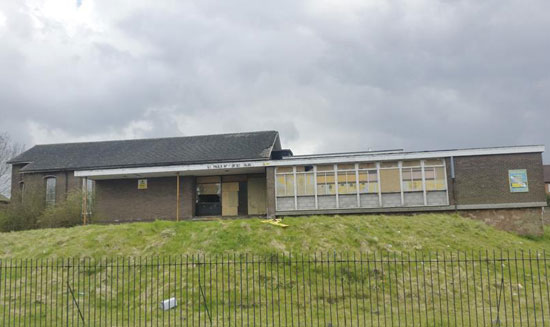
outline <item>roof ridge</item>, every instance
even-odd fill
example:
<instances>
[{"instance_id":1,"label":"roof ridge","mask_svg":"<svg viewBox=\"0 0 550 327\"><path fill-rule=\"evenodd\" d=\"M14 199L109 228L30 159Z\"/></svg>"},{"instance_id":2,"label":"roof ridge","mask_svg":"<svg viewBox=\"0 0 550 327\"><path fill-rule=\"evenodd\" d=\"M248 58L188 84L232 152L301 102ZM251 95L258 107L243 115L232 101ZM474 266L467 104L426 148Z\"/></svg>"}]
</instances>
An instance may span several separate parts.
<instances>
[{"instance_id":1,"label":"roof ridge","mask_svg":"<svg viewBox=\"0 0 550 327\"><path fill-rule=\"evenodd\" d=\"M265 133L280 133L275 130L260 130L262 131L240 132L212 134L189 135L185 136L158 137L145 138L123 139L112 140L96 141L75 142L53 143L36 144L28 150L34 147L40 146L63 145L76 145L91 144L104 143L127 142L142 141L155 140L159 140L178 139L200 137L220 136L239 135L245 135Z\"/></svg>"}]
</instances>

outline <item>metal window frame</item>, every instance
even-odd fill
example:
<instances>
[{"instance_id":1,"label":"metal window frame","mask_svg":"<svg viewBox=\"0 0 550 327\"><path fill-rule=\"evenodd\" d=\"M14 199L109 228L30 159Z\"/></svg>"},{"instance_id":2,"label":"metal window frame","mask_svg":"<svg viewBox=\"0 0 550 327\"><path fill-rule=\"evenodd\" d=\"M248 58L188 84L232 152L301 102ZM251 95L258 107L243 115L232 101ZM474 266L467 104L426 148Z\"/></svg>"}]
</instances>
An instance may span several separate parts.
<instances>
[{"instance_id":1,"label":"metal window frame","mask_svg":"<svg viewBox=\"0 0 550 327\"><path fill-rule=\"evenodd\" d=\"M356 183L355 181L356 186L356 190L357 206L359 209L361 206L360 196L359 177L359 164L357 163L356 162L354 166L355 168L355 173ZM367 174L367 180L368 178L368 172Z\"/></svg>"},{"instance_id":2,"label":"metal window frame","mask_svg":"<svg viewBox=\"0 0 550 327\"><path fill-rule=\"evenodd\" d=\"M336 206L336 209L339 209L339 198L338 181L338 175L337 164L333 164L335 177L335 182L334 180L335 186Z\"/></svg>"},{"instance_id":3,"label":"metal window frame","mask_svg":"<svg viewBox=\"0 0 550 327\"><path fill-rule=\"evenodd\" d=\"M332 170L328 170L318 171L318 165L312 165L314 170L306 172L297 172L297 166L292 166L292 172L279 173L276 166L275 173L276 181L279 176L284 176L285 195L279 194L277 186L275 191L276 197L275 205L279 205L277 201L279 197L291 197L291 195L286 195L288 190L288 182L287 178L293 178L293 186L294 210L298 211L298 196L313 196L311 195L298 195L298 183L297 175L300 174L304 175L304 191L307 187L307 175L312 175L313 179L313 194L315 202L315 209L319 209L319 195L335 196L336 204L336 209L340 209L340 195L351 195L354 193L346 193L340 194L339 187L339 172L346 175L345 183L347 184L354 178L350 176L355 175L355 192L357 204L357 208L362 208L361 199L361 194L374 194L374 192L370 192L371 176L376 172L376 192L378 195L378 207L383 209L383 198L381 188L381 180L380 171L383 169L399 169L401 206L405 207L404 193L406 192L404 186L404 171L409 172L411 181L415 182L414 171L420 169L422 189L408 192L423 192L423 205L406 206L409 207L428 206L427 191L427 180L426 175L427 169L434 169L434 178L437 178L437 168L443 168L444 177L444 190L433 190L435 191L446 191L446 204L449 205L449 193L447 177L447 166L445 158L440 158L443 163L439 165L427 165L424 159L420 160L420 166L403 167L403 161L397 161L397 167L389 167L385 168L381 167L381 161L375 162L376 166L373 168L359 168L359 162L354 163L354 169L338 169L338 164L327 165L323 164L323 166L332 166ZM359 178L359 174L363 172L367 174L367 192L361 192ZM332 184L335 187L334 194L329 194L329 186ZM334 183L327 182L327 177L332 174L334 178ZM318 179L321 175L324 179L324 183L319 184ZM319 188L320 184L324 190L324 194L319 194Z\"/></svg>"},{"instance_id":4,"label":"metal window frame","mask_svg":"<svg viewBox=\"0 0 550 327\"><path fill-rule=\"evenodd\" d=\"M403 161L398 161L398 165L400 178L400 190L401 202L401 206L404 206L404 194L403 185L402 170L403 166L402 168Z\"/></svg>"},{"instance_id":5,"label":"metal window frame","mask_svg":"<svg viewBox=\"0 0 550 327\"><path fill-rule=\"evenodd\" d=\"M380 162L376 162L377 180L378 180L377 185L378 185L378 189L379 207L381 208L383 207L382 198L381 186L380 169Z\"/></svg>"},{"instance_id":6,"label":"metal window frame","mask_svg":"<svg viewBox=\"0 0 550 327\"><path fill-rule=\"evenodd\" d=\"M293 171L292 173L294 181L293 185L294 195L294 200L295 210L298 210L297 190L297 185L296 170L296 166L293 166Z\"/></svg>"},{"instance_id":7,"label":"metal window frame","mask_svg":"<svg viewBox=\"0 0 550 327\"><path fill-rule=\"evenodd\" d=\"M423 196L424 206L427 206L427 193L426 188L425 169L425 161L423 160L421 160L422 174L422 182Z\"/></svg>"}]
</instances>

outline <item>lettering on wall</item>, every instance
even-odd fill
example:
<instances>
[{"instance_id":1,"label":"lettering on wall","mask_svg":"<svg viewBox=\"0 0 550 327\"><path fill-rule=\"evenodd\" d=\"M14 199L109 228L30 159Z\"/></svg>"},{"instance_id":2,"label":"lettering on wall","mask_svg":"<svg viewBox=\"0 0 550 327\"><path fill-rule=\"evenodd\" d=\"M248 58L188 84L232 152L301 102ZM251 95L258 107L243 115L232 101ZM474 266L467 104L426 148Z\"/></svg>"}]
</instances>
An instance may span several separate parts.
<instances>
[{"instance_id":1,"label":"lettering on wall","mask_svg":"<svg viewBox=\"0 0 550 327\"><path fill-rule=\"evenodd\" d=\"M241 168L252 167L252 164L250 163L221 163L219 164L213 164L207 165L207 169L224 169Z\"/></svg>"}]
</instances>

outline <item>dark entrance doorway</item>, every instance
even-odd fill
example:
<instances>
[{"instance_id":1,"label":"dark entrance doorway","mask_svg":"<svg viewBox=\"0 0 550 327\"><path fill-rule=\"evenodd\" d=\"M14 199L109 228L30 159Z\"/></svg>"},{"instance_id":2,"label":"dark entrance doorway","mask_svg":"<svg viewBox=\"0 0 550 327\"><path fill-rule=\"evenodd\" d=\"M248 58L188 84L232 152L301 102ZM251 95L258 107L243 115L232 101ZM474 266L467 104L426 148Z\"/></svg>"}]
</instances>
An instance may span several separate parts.
<instances>
[{"instance_id":1,"label":"dark entrance doorway","mask_svg":"<svg viewBox=\"0 0 550 327\"><path fill-rule=\"evenodd\" d=\"M245 181L243 182L239 182L239 186L238 205L238 215L240 216L244 216L248 215L248 195L247 182Z\"/></svg>"},{"instance_id":2,"label":"dark entrance doorway","mask_svg":"<svg viewBox=\"0 0 550 327\"><path fill-rule=\"evenodd\" d=\"M221 181L219 176L208 176L206 177L197 177L196 198L196 216L219 216L222 214L221 195Z\"/></svg>"}]
</instances>

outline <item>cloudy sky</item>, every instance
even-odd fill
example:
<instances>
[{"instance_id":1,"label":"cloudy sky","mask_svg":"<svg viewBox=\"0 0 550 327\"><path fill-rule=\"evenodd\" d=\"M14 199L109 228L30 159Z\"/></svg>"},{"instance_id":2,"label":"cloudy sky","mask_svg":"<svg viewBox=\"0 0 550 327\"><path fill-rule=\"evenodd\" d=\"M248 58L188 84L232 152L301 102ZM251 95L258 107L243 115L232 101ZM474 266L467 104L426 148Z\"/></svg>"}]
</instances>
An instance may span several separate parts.
<instances>
[{"instance_id":1,"label":"cloudy sky","mask_svg":"<svg viewBox=\"0 0 550 327\"><path fill-rule=\"evenodd\" d=\"M71 0L0 0L0 129L28 147L42 143L189 135L273 129L281 131L283 144L301 154L306 153L396 148L420 150L483 146L532 144L550 144L550 0L452 0L440 1L418 0L290 0L268 1L246 0L219 1Z\"/></svg>"}]
</instances>

